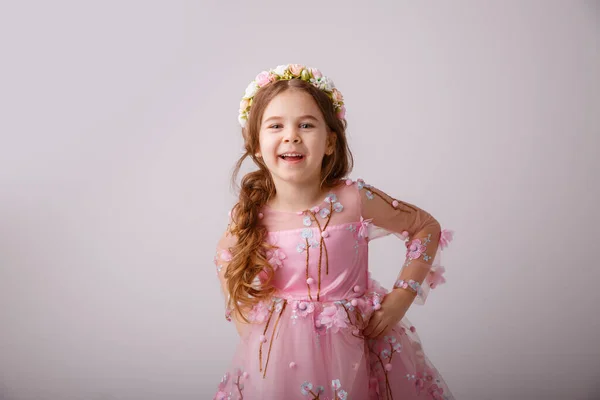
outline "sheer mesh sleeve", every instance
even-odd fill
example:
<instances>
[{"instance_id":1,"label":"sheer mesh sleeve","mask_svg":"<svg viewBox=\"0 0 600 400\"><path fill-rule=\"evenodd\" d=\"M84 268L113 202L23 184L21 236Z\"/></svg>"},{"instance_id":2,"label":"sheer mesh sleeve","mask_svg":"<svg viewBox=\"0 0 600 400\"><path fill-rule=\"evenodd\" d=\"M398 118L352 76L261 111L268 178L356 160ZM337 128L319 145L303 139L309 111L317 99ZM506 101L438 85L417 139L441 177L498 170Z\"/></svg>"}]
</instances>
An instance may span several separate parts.
<instances>
[{"instance_id":1,"label":"sheer mesh sleeve","mask_svg":"<svg viewBox=\"0 0 600 400\"><path fill-rule=\"evenodd\" d=\"M231 310L228 305L229 301L229 294L227 286L227 282L224 276L229 262L232 258L231 248L236 244L236 239L230 232L230 225L228 225L227 229L222 235L217 244L214 259L214 263L216 267L216 271L223 293L225 304L225 318L229 321L231 321Z\"/></svg>"},{"instance_id":2,"label":"sheer mesh sleeve","mask_svg":"<svg viewBox=\"0 0 600 400\"><path fill-rule=\"evenodd\" d=\"M452 238L453 231L442 231L439 223L432 215L416 206L394 198L359 179L357 183L361 206L361 220L367 230L369 240L392 234L402 239L406 246L406 257L393 288L412 288L416 294L415 303L424 305L430 289L446 281L442 276L444 269L440 263L440 252Z\"/></svg>"}]
</instances>

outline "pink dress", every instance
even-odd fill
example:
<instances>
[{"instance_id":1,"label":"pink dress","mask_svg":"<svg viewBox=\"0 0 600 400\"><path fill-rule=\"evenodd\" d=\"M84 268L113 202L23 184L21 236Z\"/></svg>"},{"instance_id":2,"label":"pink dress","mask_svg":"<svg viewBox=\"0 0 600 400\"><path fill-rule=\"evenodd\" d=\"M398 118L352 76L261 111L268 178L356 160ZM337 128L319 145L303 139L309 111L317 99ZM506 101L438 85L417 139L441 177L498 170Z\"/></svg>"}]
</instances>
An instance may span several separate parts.
<instances>
[{"instance_id":1,"label":"pink dress","mask_svg":"<svg viewBox=\"0 0 600 400\"><path fill-rule=\"evenodd\" d=\"M360 180L354 181L349 179L340 182L319 205L301 212L286 212L264 207L259 219L268 229L267 241L279 248L268 253L267 258L275 270L274 285L277 294L271 299L260 303L250 313L251 324L245 325L234 357L217 388L214 399L273 400L277 399L364 400L387 399L453 399L452 394L438 371L427 358L414 327L405 316L386 337L376 340L362 337L363 329L388 292L370 277L368 265L368 245L370 240L393 233L406 243L407 255L402 266L398 263L399 279L413 280L423 284L413 302L423 305L430 289L443 282L440 252L452 238L452 231L441 230L439 223L428 212L394 198ZM232 256L231 249L236 239L226 233L220 240L215 258L217 273L225 290L223 275Z\"/></svg>"}]
</instances>

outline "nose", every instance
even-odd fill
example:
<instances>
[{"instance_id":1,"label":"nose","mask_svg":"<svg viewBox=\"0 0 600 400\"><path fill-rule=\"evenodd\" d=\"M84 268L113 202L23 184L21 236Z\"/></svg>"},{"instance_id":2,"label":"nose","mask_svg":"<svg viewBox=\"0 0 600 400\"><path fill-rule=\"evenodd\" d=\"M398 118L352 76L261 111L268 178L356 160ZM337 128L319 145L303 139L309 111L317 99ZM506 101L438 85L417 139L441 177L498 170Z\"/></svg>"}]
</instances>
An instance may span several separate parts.
<instances>
[{"instance_id":1,"label":"nose","mask_svg":"<svg viewBox=\"0 0 600 400\"><path fill-rule=\"evenodd\" d=\"M301 139L299 135L298 134L296 129L289 129L284 136L283 142L287 143L291 142L294 143L301 143Z\"/></svg>"}]
</instances>

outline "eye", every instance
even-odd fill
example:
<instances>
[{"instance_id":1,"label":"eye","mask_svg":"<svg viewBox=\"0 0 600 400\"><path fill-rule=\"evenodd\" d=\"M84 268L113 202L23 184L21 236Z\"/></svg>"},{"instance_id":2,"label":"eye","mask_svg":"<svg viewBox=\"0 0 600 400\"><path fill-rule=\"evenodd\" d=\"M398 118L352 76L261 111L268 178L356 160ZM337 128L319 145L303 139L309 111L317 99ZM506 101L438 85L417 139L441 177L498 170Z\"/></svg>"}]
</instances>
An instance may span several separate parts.
<instances>
[{"instance_id":1,"label":"eye","mask_svg":"<svg viewBox=\"0 0 600 400\"><path fill-rule=\"evenodd\" d=\"M278 129L280 126L280 124L274 124L268 127L271 129Z\"/></svg>"},{"instance_id":2,"label":"eye","mask_svg":"<svg viewBox=\"0 0 600 400\"><path fill-rule=\"evenodd\" d=\"M309 123L305 123L301 124L301 127L306 127L307 130L310 127L315 127L311 124Z\"/></svg>"}]
</instances>

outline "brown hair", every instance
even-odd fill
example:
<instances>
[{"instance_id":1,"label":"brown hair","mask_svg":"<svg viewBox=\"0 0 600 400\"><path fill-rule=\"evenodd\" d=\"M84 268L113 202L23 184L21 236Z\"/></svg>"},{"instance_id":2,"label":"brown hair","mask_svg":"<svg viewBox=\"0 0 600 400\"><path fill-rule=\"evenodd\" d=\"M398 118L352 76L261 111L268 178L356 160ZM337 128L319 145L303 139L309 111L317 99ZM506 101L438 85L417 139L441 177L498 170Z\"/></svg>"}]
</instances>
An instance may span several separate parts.
<instances>
[{"instance_id":1,"label":"brown hair","mask_svg":"<svg viewBox=\"0 0 600 400\"><path fill-rule=\"evenodd\" d=\"M259 211L275 194L275 187L270 173L262 159L255 156L259 149L259 135L262 117L265 109L273 98L288 90L301 90L311 95L321 111L328 128L336 134L335 149L332 155L324 155L321 171L321 188L331 189L350 172L353 166L353 158L346 139L347 122L337 117L331 100L324 92L307 82L297 79L273 81L259 89L252 102L248 121L242 131L245 152L237 162L232 177L232 182L235 186L236 179L244 160L249 156L259 169L247 174L242 178L239 188L239 199L233 208L231 215L232 221L230 232L238 239L231 250L232 258L224 275L230 296L229 305L246 323L248 321L242 310L249 309L258 302L271 296L275 290L270 284L274 271L266 258L266 252L273 247L265 241L267 231L265 226L259 224ZM267 272L267 280L261 284L254 283L255 279L263 271Z\"/></svg>"}]
</instances>

